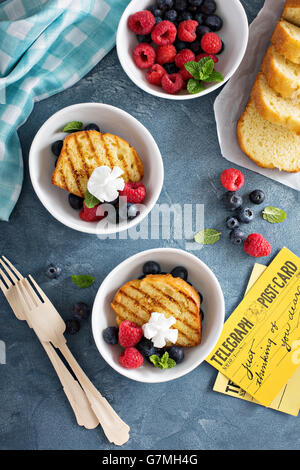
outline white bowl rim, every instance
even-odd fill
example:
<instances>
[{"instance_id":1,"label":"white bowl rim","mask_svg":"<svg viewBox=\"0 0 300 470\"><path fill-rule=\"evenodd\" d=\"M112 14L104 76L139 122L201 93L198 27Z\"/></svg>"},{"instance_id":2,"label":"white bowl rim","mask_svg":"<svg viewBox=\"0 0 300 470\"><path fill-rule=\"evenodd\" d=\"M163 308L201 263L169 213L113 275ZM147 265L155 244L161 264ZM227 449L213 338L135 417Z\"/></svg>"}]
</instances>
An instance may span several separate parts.
<instances>
[{"instance_id":1,"label":"white bowl rim","mask_svg":"<svg viewBox=\"0 0 300 470\"><path fill-rule=\"evenodd\" d=\"M100 286L94 300L92 311L91 323L92 327L92 332L95 343L99 352L105 361L118 373L134 381L145 383L162 383L172 381L184 376L191 372L205 361L205 358L195 362L195 363L182 372L175 374L175 377L165 378L163 374L157 374L157 379L148 378L144 379L143 378L131 377L130 371L125 368L121 372L115 368L115 365L112 359L101 352L101 348L98 340L98 336L96 332L96 314L97 316L96 307L98 300L102 294L102 288L104 283L108 283L113 278L120 268L125 266L136 260L144 255L158 254L163 252L172 254L179 253L196 262L200 265L202 269L208 273L214 283L214 287L216 290L216 294L221 302L220 315L220 321L217 325L211 341L212 345L210 352L215 347L223 329L225 317L225 302L223 292L217 278L211 269L204 262L194 255L182 249L170 248L155 248L152 249L141 251L124 260L119 264L105 277ZM172 370L176 373L176 368Z\"/></svg>"},{"instance_id":2,"label":"white bowl rim","mask_svg":"<svg viewBox=\"0 0 300 470\"><path fill-rule=\"evenodd\" d=\"M249 36L249 29L248 18L244 8L240 0L232 0L236 5L242 15L245 26L245 34L242 39L239 53L234 66L228 74L224 77L224 81L216 84L206 89L199 94L173 95L160 91L153 90L144 83L137 80L135 74L130 74L126 65L126 62L120 50L121 34L121 28L127 17L127 13L133 0L131 0L123 13L118 26L116 37L116 47L119 60L124 71L137 87L154 96L166 99L175 100L188 100L202 97L214 91L224 85L234 74L240 65L246 52Z\"/></svg>"},{"instance_id":3,"label":"white bowl rim","mask_svg":"<svg viewBox=\"0 0 300 470\"><path fill-rule=\"evenodd\" d=\"M32 157L34 144L44 129L51 122L60 114L66 111L72 111L85 106L97 107L99 106L105 109L110 109L115 110L121 114L125 118L133 122L142 129L151 141L158 154L160 157L159 159L158 184L155 190L152 198L153 202L147 205L146 209L142 215L137 217L120 227L116 224L116 230L105 231L105 235L120 233L133 227L140 223L143 219L147 217L159 198L163 186L164 176L164 169L162 156L158 146L153 136L145 126L133 116L125 111L117 107L103 103L93 102L83 102L64 107L49 117L39 129L35 135L30 147L29 156L29 170L31 182L35 192L43 206L53 217L64 225L77 231L90 234L101 234L94 224L90 224L90 226L84 227L80 224L80 220L78 223L66 222L64 218L57 215L56 211L52 209L52 207L47 204L39 185L33 175L34 158Z\"/></svg>"}]
</instances>

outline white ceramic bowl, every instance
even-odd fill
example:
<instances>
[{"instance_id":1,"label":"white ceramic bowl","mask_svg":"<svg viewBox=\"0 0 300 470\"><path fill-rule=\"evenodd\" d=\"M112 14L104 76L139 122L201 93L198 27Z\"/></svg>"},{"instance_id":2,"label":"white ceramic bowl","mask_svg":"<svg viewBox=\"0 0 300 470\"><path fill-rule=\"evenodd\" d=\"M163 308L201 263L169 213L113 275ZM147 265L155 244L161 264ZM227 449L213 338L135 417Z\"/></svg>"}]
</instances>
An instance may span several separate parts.
<instances>
[{"instance_id":1,"label":"white ceramic bowl","mask_svg":"<svg viewBox=\"0 0 300 470\"><path fill-rule=\"evenodd\" d=\"M117 34L117 51L119 59L124 70L128 76L138 87L155 96L175 100L186 100L201 97L217 89L230 79L239 66L244 56L248 41L248 23L247 16L243 7L239 0L217 0L217 9L216 13L223 19L224 23L222 28L218 33L225 44L225 49L223 53L219 55L219 61L216 66L216 70L222 73L224 77L224 82L213 84L207 84L205 91L199 94L190 94L185 90L176 95L167 94L162 88L150 84L146 78L146 71L138 68L135 64L132 58L132 53L135 47L138 43L135 34L129 30L127 23L129 16L138 11L143 10L154 4L154 0L132 0L127 7L123 14L119 23Z\"/></svg>"},{"instance_id":2,"label":"white ceramic bowl","mask_svg":"<svg viewBox=\"0 0 300 470\"><path fill-rule=\"evenodd\" d=\"M105 234L116 233L130 228L141 222L147 215L158 200L162 188L164 174L162 158L158 147L153 137L143 125L131 115L120 109L109 105L98 103L82 103L67 107L59 111L47 120L37 133L32 143L29 155L29 167L32 184L38 197L47 210L60 222L71 228L82 232L96 234ZM79 212L71 208L68 202L68 192L51 184L51 176L54 170L54 165L56 157L52 154L51 145L54 141L62 139L67 135L60 131L66 123L74 120L83 122L83 124L96 123L103 132L109 132L117 135L128 141L135 147L143 162L145 174L143 180L147 193L144 203L145 208L141 210L140 215L131 221L123 221L118 225L99 227L98 222L87 222L80 219Z\"/></svg>"},{"instance_id":3,"label":"white ceramic bowl","mask_svg":"<svg viewBox=\"0 0 300 470\"><path fill-rule=\"evenodd\" d=\"M190 372L203 362L215 346L222 331L225 312L223 293L217 279L208 266L195 256L182 250L167 248L161 248L141 252L127 259L117 266L105 279L99 289L95 299L92 314L92 331L98 350L109 365L122 375L137 381L151 383L166 382L180 377ZM142 272L143 264L150 260L157 261L164 272L169 272L177 265L185 266L189 274L189 281L202 293L204 300L201 306L204 314L202 341L200 345L185 350L185 360L170 370L161 370L145 362L140 368L131 370L123 368L119 363L118 359L122 349L119 345L112 346L105 342L102 335L103 330L107 327L116 325L114 313L110 305L117 290L125 283L140 276Z\"/></svg>"}]
</instances>

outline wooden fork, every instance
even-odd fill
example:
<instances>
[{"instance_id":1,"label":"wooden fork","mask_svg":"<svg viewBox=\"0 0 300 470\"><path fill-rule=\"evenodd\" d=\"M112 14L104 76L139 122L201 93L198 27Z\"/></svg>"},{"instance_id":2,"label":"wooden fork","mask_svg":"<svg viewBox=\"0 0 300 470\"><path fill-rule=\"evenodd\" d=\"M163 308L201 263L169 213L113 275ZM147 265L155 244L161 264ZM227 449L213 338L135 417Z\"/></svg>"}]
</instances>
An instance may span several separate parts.
<instances>
[{"instance_id":1,"label":"wooden fork","mask_svg":"<svg viewBox=\"0 0 300 470\"><path fill-rule=\"evenodd\" d=\"M99 425L99 421L91 408L90 404L83 390L77 381L73 377L50 343L42 341L37 332L31 325L23 308L17 292L16 285L12 284L11 279L15 284L19 281L14 274L9 270L11 280L0 268L0 274L5 282L2 282L0 277L0 287L14 313L19 320L26 320L31 329L33 328L57 374L66 395L74 412L78 425L83 426L88 429L94 429ZM23 279L23 276L14 268L15 273L19 279ZM0 257L0 262L4 269L8 270L8 268ZM11 263L4 257L2 258L9 264Z\"/></svg>"},{"instance_id":2,"label":"wooden fork","mask_svg":"<svg viewBox=\"0 0 300 470\"><path fill-rule=\"evenodd\" d=\"M39 338L44 342L51 342L54 346L60 350L70 366L86 395L88 400L106 435L109 441L117 445L122 445L128 441L130 428L127 424L123 422L106 400L93 385L79 365L66 344L66 340L64 336L65 328L65 323L53 305L32 277L29 274L30 283L27 278L20 277L18 272L10 262L4 258L10 269L2 261L2 265L14 282L16 291L23 311L31 326L37 333Z\"/></svg>"}]
</instances>

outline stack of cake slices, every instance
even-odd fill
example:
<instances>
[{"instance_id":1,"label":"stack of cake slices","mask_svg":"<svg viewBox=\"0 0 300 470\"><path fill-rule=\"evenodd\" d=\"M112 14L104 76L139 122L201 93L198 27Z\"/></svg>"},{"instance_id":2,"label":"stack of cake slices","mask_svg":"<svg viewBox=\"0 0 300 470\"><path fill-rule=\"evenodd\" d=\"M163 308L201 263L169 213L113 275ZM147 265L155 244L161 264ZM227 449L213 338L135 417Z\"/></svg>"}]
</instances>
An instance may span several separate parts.
<instances>
[{"instance_id":1,"label":"stack of cake slices","mask_svg":"<svg viewBox=\"0 0 300 470\"><path fill-rule=\"evenodd\" d=\"M267 168L275 168L288 172L295 173L300 171L300 0L287 0L281 18L278 22L271 38L271 44L262 62L260 71L253 86L248 104L238 123L237 133L240 146L244 153L262 167Z\"/></svg>"}]
</instances>

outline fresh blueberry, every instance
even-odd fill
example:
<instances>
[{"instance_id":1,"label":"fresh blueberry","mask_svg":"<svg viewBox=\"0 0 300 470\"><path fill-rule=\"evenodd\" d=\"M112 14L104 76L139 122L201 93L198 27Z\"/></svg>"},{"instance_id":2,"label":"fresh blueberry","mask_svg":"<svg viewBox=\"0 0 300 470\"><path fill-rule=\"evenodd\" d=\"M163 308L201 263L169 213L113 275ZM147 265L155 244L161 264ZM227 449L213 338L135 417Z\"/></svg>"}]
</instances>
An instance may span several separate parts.
<instances>
[{"instance_id":1,"label":"fresh blueberry","mask_svg":"<svg viewBox=\"0 0 300 470\"><path fill-rule=\"evenodd\" d=\"M191 20L193 17L192 13L191 13L187 11L183 11L178 17L178 22L182 22L184 21Z\"/></svg>"},{"instance_id":2,"label":"fresh blueberry","mask_svg":"<svg viewBox=\"0 0 300 470\"><path fill-rule=\"evenodd\" d=\"M170 74L177 73L179 69L178 68L175 63L166 63L168 64L164 64L164 66L163 66L168 74Z\"/></svg>"},{"instance_id":3,"label":"fresh blueberry","mask_svg":"<svg viewBox=\"0 0 300 470\"><path fill-rule=\"evenodd\" d=\"M237 195L235 192L226 192L223 199L226 207L231 210L235 210L242 206L243 201L242 197Z\"/></svg>"},{"instance_id":4,"label":"fresh blueberry","mask_svg":"<svg viewBox=\"0 0 300 470\"><path fill-rule=\"evenodd\" d=\"M176 10L170 10L166 12L164 16L164 19L171 22L177 21L176 20L178 16L178 14Z\"/></svg>"},{"instance_id":5,"label":"fresh blueberry","mask_svg":"<svg viewBox=\"0 0 300 470\"><path fill-rule=\"evenodd\" d=\"M104 341L108 344L114 345L118 343L118 333L119 331L117 327L107 327L102 333Z\"/></svg>"},{"instance_id":6,"label":"fresh blueberry","mask_svg":"<svg viewBox=\"0 0 300 470\"><path fill-rule=\"evenodd\" d=\"M209 33L207 32L211 32L210 28L206 27L208 26L202 25L198 25L196 29L196 33L199 38L202 38L204 34Z\"/></svg>"},{"instance_id":7,"label":"fresh blueberry","mask_svg":"<svg viewBox=\"0 0 300 470\"><path fill-rule=\"evenodd\" d=\"M94 123L90 123L86 126L85 126L84 130L94 130L100 132L100 129L98 125Z\"/></svg>"},{"instance_id":8,"label":"fresh blueberry","mask_svg":"<svg viewBox=\"0 0 300 470\"><path fill-rule=\"evenodd\" d=\"M144 274L140 276L139 275L138 279L141 280L145 278L145 275Z\"/></svg>"},{"instance_id":9,"label":"fresh blueberry","mask_svg":"<svg viewBox=\"0 0 300 470\"><path fill-rule=\"evenodd\" d=\"M80 321L88 318L90 314L90 308L86 303L82 302L78 302L73 306L72 311L73 316L75 319Z\"/></svg>"},{"instance_id":10,"label":"fresh blueberry","mask_svg":"<svg viewBox=\"0 0 300 470\"><path fill-rule=\"evenodd\" d=\"M202 309L200 309L201 322L202 321L204 320L204 313Z\"/></svg>"},{"instance_id":11,"label":"fresh blueberry","mask_svg":"<svg viewBox=\"0 0 300 470\"><path fill-rule=\"evenodd\" d=\"M225 49L225 45L223 41L222 40L222 45L221 49L217 54L217 55L221 54L224 50Z\"/></svg>"},{"instance_id":12,"label":"fresh blueberry","mask_svg":"<svg viewBox=\"0 0 300 470\"><path fill-rule=\"evenodd\" d=\"M205 21L205 25L209 27L211 30L215 32L220 30L222 28L223 24L223 20L217 15L210 15L206 17Z\"/></svg>"},{"instance_id":13,"label":"fresh blueberry","mask_svg":"<svg viewBox=\"0 0 300 470\"><path fill-rule=\"evenodd\" d=\"M214 13L215 13L217 6L215 1L213 0L204 0L204 1L200 8L200 11L206 15L211 15Z\"/></svg>"},{"instance_id":14,"label":"fresh blueberry","mask_svg":"<svg viewBox=\"0 0 300 470\"><path fill-rule=\"evenodd\" d=\"M198 291L199 296L200 298L200 302L203 303L203 297L202 293Z\"/></svg>"},{"instance_id":15,"label":"fresh blueberry","mask_svg":"<svg viewBox=\"0 0 300 470\"><path fill-rule=\"evenodd\" d=\"M204 0L188 0L189 5L199 7L202 5L203 1Z\"/></svg>"},{"instance_id":16,"label":"fresh blueberry","mask_svg":"<svg viewBox=\"0 0 300 470\"><path fill-rule=\"evenodd\" d=\"M157 10L156 8L153 12L153 15L156 17L161 17L162 19L164 12L162 9L157 8Z\"/></svg>"},{"instance_id":17,"label":"fresh blueberry","mask_svg":"<svg viewBox=\"0 0 300 470\"><path fill-rule=\"evenodd\" d=\"M199 39L198 41L195 41L191 43L189 48L196 54L202 53L200 52L202 51Z\"/></svg>"},{"instance_id":18,"label":"fresh blueberry","mask_svg":"<svg viewBox=\"0 0 300 470\"><path fill-rule=\"evenodd\" d=\"M63 141L61 140L57 140L59 141L56 141L52 144L51 149L54 155L58 157L60 155L63 145Z\"/></svg>"},{"instance_id":19,"label":"fresh blueberry","mask_svg":"<svg viewBox=\"0 0 300 470\"><path fill-rule=\"evenodd\" d=\"M230 238L231 242L235 245L242 245L246 238L246 237L245 233L238 228L233 230L232 230L230 234Z\"/></svg>"},{"instance_id":20,"label":"fresh blueberry","mask_svg":"<svg viewBox=\"0 0 300 470\"><path fill-rule=\"evenodd\" d=\"M186 281L188 277L188 272L186 268L182 266L176 266L170 273L173 277L178 278L178 277Z\"/></svg>"},{"instance_id":21,"label":"fresh blueberry","mask_svg":"<svg viewBox=\"0 0 300 470\"><path fill-rule=\"evenodd\" d=\"M174 45L177 51L180 51L186 48L187 48L186 43L177 39L176 39L174 43Z\"/></svg>"},{"instance_id":22,"label":"fresh blueberry","mask_svg":"<svg viewBox=\"0 0 300 470\"><path fill-rule=\"evenodd\" d=\"M168 352L170 358L174 360L176 363L177 364L181 363L184 359L184 349L178 346L172 346L167 348L166 347L166 352Z\"/></svg>"},{"instance_id":23,"label":"fresh blueberry","mask_svg":"<svg viewBox=\"0 0 300 470\"><path fill-rule=\"evenodd\" d=\"M135 218L139 215L140 215L140 212L138 208L135 204L131 203L128 203L127 206L127 212L128 220L133 220Z\"/></svg>"},{"instance_id":24,"label":"fresh blueberry","mask_svg":"<svg viewBox=\"0 0 300 470\"><path fill-rule=\"evenodd\" d=\"M258 205L264 202L265 198L265 195L263 191L261 190L254 190L254 191L250 193L249 198L251 202Z\"/></svg>"},{"instance_id":25,"label":"fresh blueberry","mask_svg":"<svg viewBox=\"0 0 300 470\"><path fill-rule=\"evenodd\" d=\"M167 10L172 9L174 2L173 0L157 0L156 5L157 3L157 8L161 9L162 10Z\"/></svg>"},{"instance_id":26,"label":"fresh blueberry","mask_svg":"<svg viewBox=\"0 0 300 470\"><path fill-rule=\"evenodd\" d=\"M252 221L254 217L254 213L251 209L247 208L240 207L237 212L237 217L240 223L243 223L248 224Z\"/></svg>"},{"instance_id":27,"label":"fresh blueberry","mask_svg":"<svg viewBox=\"0 0 300 470\"><path fill-rule=\"evenodd\" d=\"M51 264L47 267L46 273L47 277L48 277L51 279L55 279L59 277L61 273L61 267L57 265Z\"/></svg>"},{"instance_id":28,"label":"fresh blueberry","mask_svg":"<svg viewBox=\"0 0 300 470\"><path fill-rule=\"evenodd\" d=\"M80 323L78 320L74 319L68 319L65 321L66 327L66 333L70 334L72 335L77 333L80 329Z\"/></svg>"},{"instance_id":29,"label":"fresh blueberry","mask_svg":"<svg viewBox=\"0 0 300 470\"><path fill-rule=\"evenodd\" d=\"M174 9L177 11L184 11L186 10L188 5L187 4L187 0L175 0L174 3Z\"/></svg>"},{"instance_id":30,"label":"fresh blueberry","mask_svg":"<svg viewBox=\"0 0 300 470\"><path fill-rule=\"evenodd\" d=\"M200 26L201 25L204 23L205 17L202 13L197 12L194 16L194 20L198 22Z\"/></svg>"},{"instance_id":31,"label":"fresh blueberry","mask_svg":"<svg viewBox=\"0 0 300 470\"><path fill-rule=\"evenodd\" d=\"M145 275L152 274L160 274L161 272L161 268L159 264L157 262L153 261L149 261L145 263L143 267L143 272Z\"/></svg>"},{"instance_id":32,"label":"fresh blueberry","mask_svg":"<svg viewBox=\"0 0 300 470\"><path fill-rule=\"evenodd\" d=\"M149 357L152 355L159 355L159 350L156 348L154 346L152 341L144 337L142 337L142 338L138 344L137 343L136 347L141 354L145 357Z\"/></svg>"},{"instance_id":33,"label":"fresh blueberry","mask_svg":"<svg viewBox=\"0 0 300 470\"><path fill-rule=\"evenodd\" d=\"M152 41L151 35L150 34L148 35L136 35L137 39L139 43L151 43Z\"/></svg>"},{"instance_id":34,"label":"fresh blueberry","mask_svg":"<svg viewBox=\"0 0 300 470\"><path fill-rule=\"evenodd\" d=\"M69 193L68 198L69 203L72 208L76 210L81 210L83 207L83 198L80 197L71 193Z\"/></svg>"},{"instance_id":35,"label":"fresh blueberry","mask_svg":"<svg viewBox=\"0 0 300 470\"><path fill-rule=\"evenodd\" d=\"M226 219L226 224L227 228L228 228L232 230L237 228L241 225L240 224L236 217L231 216Z\"/></svg>"},{"instance_id":36,"label":"fresh blueberry","mask_svg":"<svg viewBox=\"0 0 300 470\"><path fill-rule=\"evenodd\" d=\"M155 24L157 24L162 21L164 20L160 17L158 16L155 16Z\"/></svg>"},{"instance_id":37,"label":"fresh blueberry","mask_svg":"<svg viewBox=\"0 0 300 470\"><path fill-rule=\"evenodd\" d=\"M197 9L199 9L195 6L193 6L189 5L187 9L187 11L188 11L194 14L197 13Z\"/></svg>"}]
</instances>

